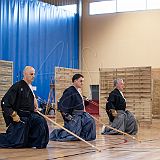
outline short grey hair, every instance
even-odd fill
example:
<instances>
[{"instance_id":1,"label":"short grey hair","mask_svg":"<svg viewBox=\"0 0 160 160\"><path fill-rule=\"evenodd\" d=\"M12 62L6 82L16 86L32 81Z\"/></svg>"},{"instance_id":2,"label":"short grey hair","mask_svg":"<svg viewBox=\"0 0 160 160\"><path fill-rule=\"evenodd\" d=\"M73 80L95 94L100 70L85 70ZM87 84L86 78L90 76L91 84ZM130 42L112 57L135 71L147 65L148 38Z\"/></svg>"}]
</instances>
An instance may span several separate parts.
<instances>
[{"instance_id":1,"label":"short grey hair","mask_svg":"<svg viewBox=\"0 0 160 160\"><path fill-rule=\"evenodd\" d=\"M23 76L25 76L25 74L31 70L35 70L34 71L36 70L31 66L25 66L25 67L23 71Z\"/></svg>"},{"instance_id":2,"label":"short grey hair","mask_svg":"<svg viewBox=\"0 0 160 160\"><path fill-rule=\"evenodd\" d=\"M122 78L117 78L116 80L115 78L113 82L114 86L115 88L116 86L120 81L124 81L123 80Z\"/></svg>"}]
</instances>

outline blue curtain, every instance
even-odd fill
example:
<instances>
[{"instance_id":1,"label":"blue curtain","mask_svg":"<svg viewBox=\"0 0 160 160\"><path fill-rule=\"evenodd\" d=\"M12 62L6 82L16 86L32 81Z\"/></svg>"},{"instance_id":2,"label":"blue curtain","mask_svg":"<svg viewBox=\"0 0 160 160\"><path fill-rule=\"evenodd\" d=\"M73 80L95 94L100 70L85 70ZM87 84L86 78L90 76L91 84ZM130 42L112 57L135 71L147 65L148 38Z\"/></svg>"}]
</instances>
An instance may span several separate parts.
<instances>
[{"instance_id":1,"label":"blue curtain","mask_svg":"<svg viewBox=\"0 0 160 160\"><path fill-rule=\"evenodd\" d=\"M72 68L79 68L78 49L78 14L71 13L71 12L60 9L55 6L51 5L35 0L1 0L0 3L0 59L5 60L14 61L14 82L21 79L22 77L23 68L27 65L32 65L36 70L36 76L34 84L37 88L37 94L41 97L46 99L48 97L50 80L51 80L52 76L54 81L54 67L56 66Z\"/></svg>"}]
</instances>

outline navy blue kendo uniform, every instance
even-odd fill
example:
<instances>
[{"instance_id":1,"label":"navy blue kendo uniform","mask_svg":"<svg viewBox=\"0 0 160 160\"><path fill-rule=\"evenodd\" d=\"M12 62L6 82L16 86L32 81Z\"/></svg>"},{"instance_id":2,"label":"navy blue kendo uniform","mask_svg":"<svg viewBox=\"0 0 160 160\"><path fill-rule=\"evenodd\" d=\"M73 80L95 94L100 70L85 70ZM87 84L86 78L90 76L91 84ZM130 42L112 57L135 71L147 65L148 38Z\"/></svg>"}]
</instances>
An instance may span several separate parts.
<instances>
[{"instance_id":1,"label":"navy blue kendo uniform","mask_svg":"<svg viewBox=\"0 0 160 160\"><path fill-rule=\"evenodd\" d=\"M96 137L96 127L94 119L86 112L84 110L84 103L83 98L79 92L74 86L70 86L70 87L66 89L63 93L63 94L58 103L58 108L61 113L64 120L64 127L69 130L73 132L75 134L86 140L94 140ZM76 140L78 139L62 129L55 129L51 132L50 136L50 140L57 141L69 141Z\"/></svg>"},{"instance_id":2,"label":"navy blue kendo uniform","mask_svg":"<svg viewBox=\"0 0 160 160\"><path fill-rule=\"evenodd\" d=\"M29 147L44 148L47 146L49 139L49 133L48 126L46 121L42 116L35 112L34 111L34 96L32 91L28 85L24 80L20 80L22 81L17 82L13 85L11 87L7 92L2 99L1 104L2 109L4 118L6 123L7 128L6 133L1 133L0 136L0 148L16 148ZM11 115L15 110L19 116L21 120L20 122L14 122L12 119Z\"/></svg>"}]
</instances>

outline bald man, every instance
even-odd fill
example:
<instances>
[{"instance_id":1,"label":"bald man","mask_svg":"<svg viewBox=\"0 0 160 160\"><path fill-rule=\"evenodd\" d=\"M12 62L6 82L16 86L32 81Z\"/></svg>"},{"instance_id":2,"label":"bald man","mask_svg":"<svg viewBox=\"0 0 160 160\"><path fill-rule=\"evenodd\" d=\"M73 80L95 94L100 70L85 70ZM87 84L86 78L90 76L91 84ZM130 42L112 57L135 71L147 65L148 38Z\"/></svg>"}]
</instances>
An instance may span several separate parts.
<instances>
[{"instance_id":1,"label":"bald man","mask_svg":"<svg viewBox=\"0 0 160 160\"><path fill-rule=\"evenodd\" d=\"M3 114L6 124L8 128L6 132L7 133L0 134L0 148L29 148L33 147L40 148L46 148L47 145L49 140L49 132L46 120L36 112L37 108L38 108L38 104L33 91L32 87L32 83L35 77L35 69L31 66L26 66L23 72L24 78L18 82L17 82L13 85L11 87L7 92L2 99L1 103Z\"/></svg>"}]
</instances>

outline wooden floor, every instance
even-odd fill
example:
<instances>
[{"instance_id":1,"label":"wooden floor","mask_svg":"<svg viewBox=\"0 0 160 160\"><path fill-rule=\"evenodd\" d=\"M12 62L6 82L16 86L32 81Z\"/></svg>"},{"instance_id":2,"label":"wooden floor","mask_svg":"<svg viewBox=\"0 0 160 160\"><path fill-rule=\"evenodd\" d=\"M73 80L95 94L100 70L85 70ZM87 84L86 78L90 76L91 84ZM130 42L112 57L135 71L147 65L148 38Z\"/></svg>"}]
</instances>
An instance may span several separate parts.
<instances>
[{"instance_id":1,"label":"wooden floor","mask_svg":"<svg viewBox=\"0 0 160 160\"><path fill-rule=\"evenodd\" d=\"M140 126L138 135L137 136L141 141L141 143L134 140L125 136L119 135L101 135L100 132L101 126L97 126L97 140L90 142L101 150L101 152L96 151L95 149L80 141L72 142L49 142L47 149L33 149L35 148L29 149L0 149L0 160L50 160L54 159L63 160L91 160L122 160L126 159L131 160L140 160L144 159L148 160L160 160L160 133L159 135L160 129L160 120L153 120L152 126ZM54 127L49 124L49 125L51 131Z\"/></svg>"}]
</instances>

